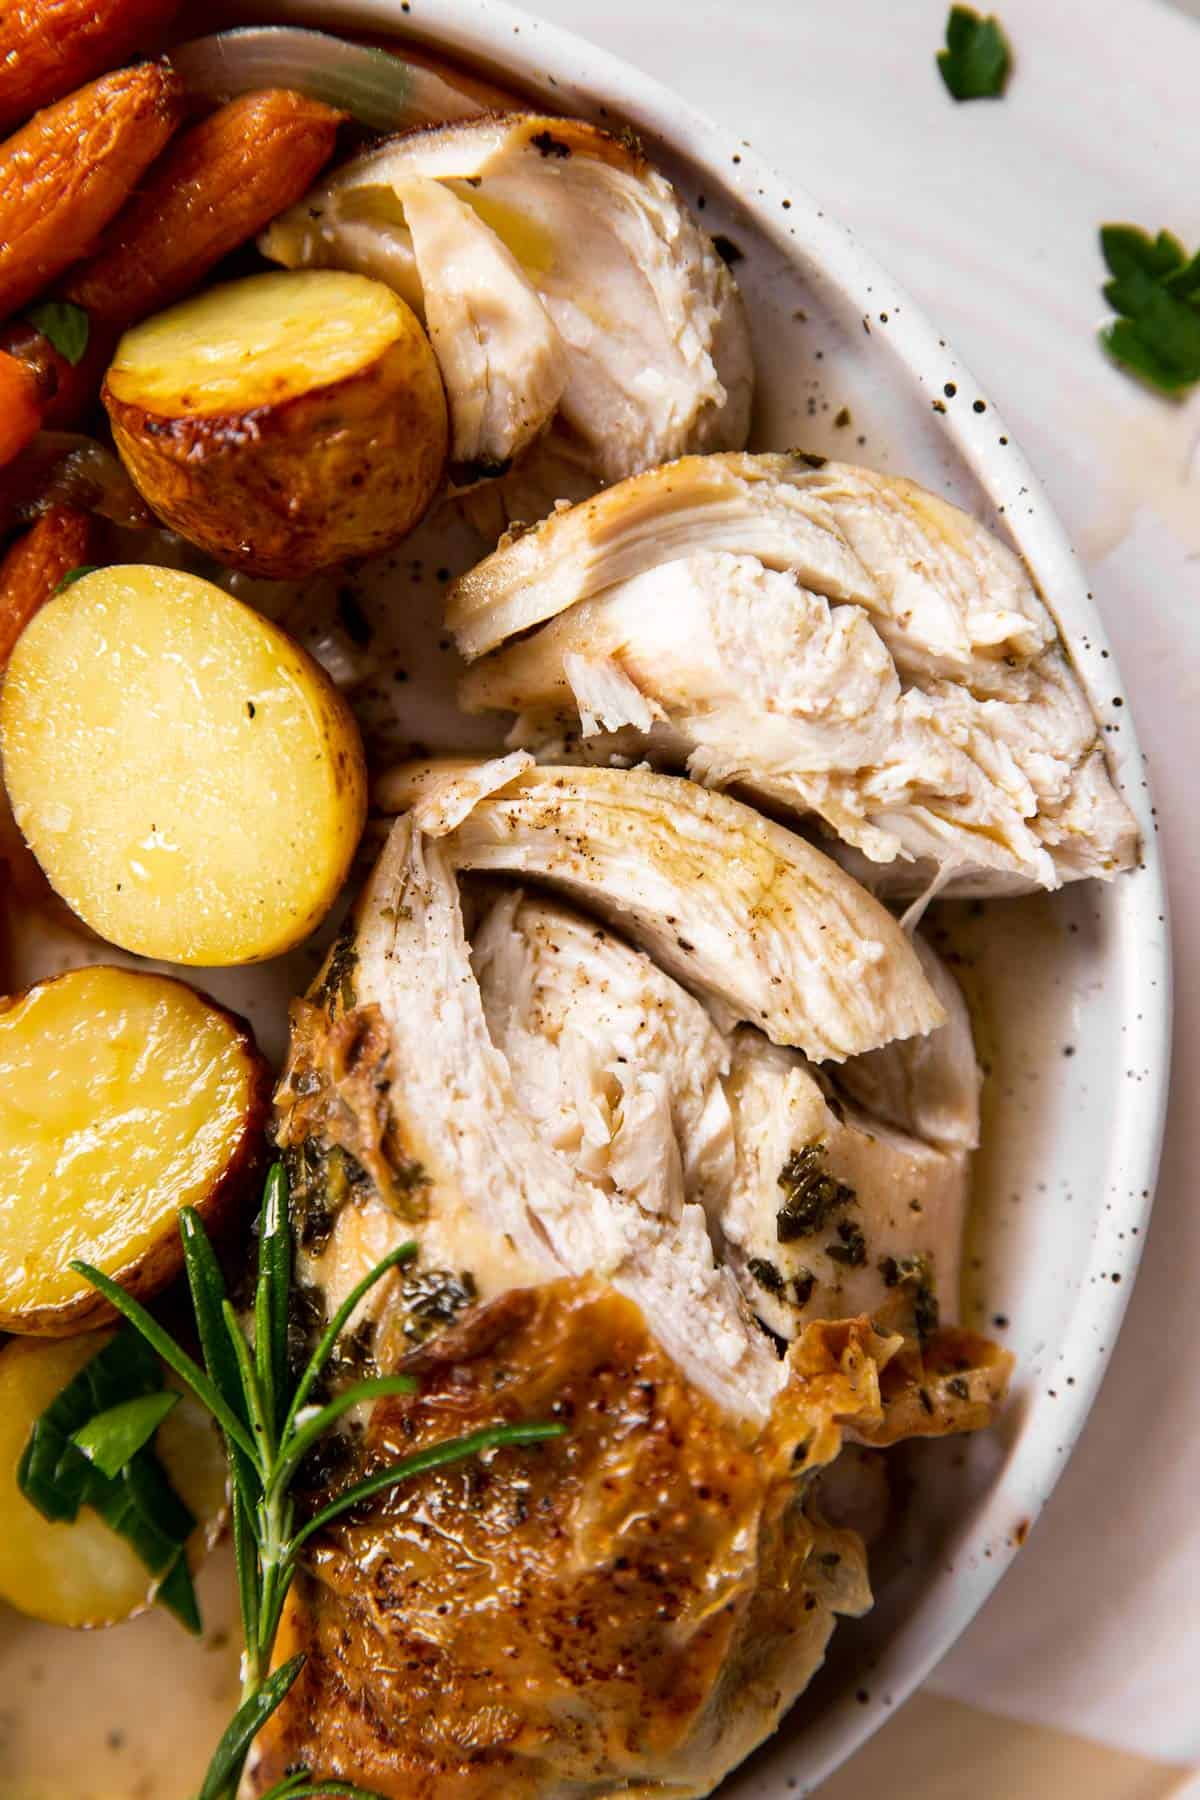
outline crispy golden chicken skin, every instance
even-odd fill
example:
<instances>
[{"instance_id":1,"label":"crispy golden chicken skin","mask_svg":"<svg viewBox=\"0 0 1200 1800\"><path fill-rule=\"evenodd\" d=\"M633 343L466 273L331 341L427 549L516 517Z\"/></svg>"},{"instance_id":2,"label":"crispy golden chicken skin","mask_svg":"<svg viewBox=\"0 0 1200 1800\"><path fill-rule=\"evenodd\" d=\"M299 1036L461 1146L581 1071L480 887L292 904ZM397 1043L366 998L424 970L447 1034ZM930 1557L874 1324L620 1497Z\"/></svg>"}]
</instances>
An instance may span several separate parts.
<instances>
[{"instance_id":1,"label":"crispy golden chicken skin","mask_svg":"<svg viewBox=\"0 0 1200 1800\"><path fill-rule=\"evenodd\" d=\"M276 1137L288 1165L297 1242L294 1327L305 1344L378 1257L408 1239L416 1252L362 1303L333 1375L335 1385L400 1369L418 1378L413 1395L385 1401L326 1445L298 1500L315 1510L351 1483L414 1452L499 1423L559 1420L563 1438L495 1450L397 1486L311 1539L276 1653L308 1660L260 1743L248 1793L261 1796L289 1769L304 1765L396 1800L592 1800L705 1795L768 1734L820 1665L837 1614L859 1615L871 1604L862 1539L820 1516L816 1473L838 1457L844 1435L866 1446L987 1425L1004 1392L1012 1359L967 1331L937 1330L926 1256L909 1258L853 1229L841 1249L855 1292L825 1283L834 1318L796 1317L783 1343L758 1298L771 1263L753 1257L747 1284L730 1262L722 1199L736 1170L731 1039L658 962L658 907L693 938L691 889L664 881L646 897L638 929L651 955L611 937L612 925L505 885L508 874L464 877L455 833L495 789L495 769L424 790L397 824L309 999L295 1003L290 1057L276 1096ZM720 1001L739 1040L748 1030L746 980L727 967ZM771 1150L758 1212L763 1233L789 1199L773 1177L790 1139ZM792 1056L765 1040L764 1088L780 1083L788 1122ZM724 800L718 853L738 852L740 808ZM865 1171L861 1201L839 1187L835 1202L869 1224L876 1211ZM630 828L629 847L654 864L656 831ZM506 838L520 849L536 828L517 815ZM614 772L632 803L647 777ZM916 1061L904 1067L919 1101L927 1084ZM544 963L562 963L561 993Z\"/></svg>"},{"instance_id":2,"label":"crispy golden chicken skin","mask_svg":"<svg viewBox=\"0 0 1200 1800\"><path fill-rule=\"evenodd\" d=\"M532 1796L626 1794L635 1783L672 1795L703 1793L770 1728L819 1663L837 1612L860 1613L870 1601L858 1538L823 1525L806 1511L804 1473L830 1461L840 1445L839 1419L880 1420L878 1368L897 1347L862 1321L812 1329L797 1351L796 1374L767 1429L755 1439L677 1372L634 1304L590 1279L564 1279L486 1304L407 1360L421 1378L421 1394L376 1409L357 1474L461 1432L520 1418L560 1418L570 1429L562 1441L496 1452L397 1489L358 1522L327 1534L293 1605L278 1654L309 1653L256 1772L259 1793L297 1761L403 1800L532 1800Z\"/></svg>"}]
</instances>

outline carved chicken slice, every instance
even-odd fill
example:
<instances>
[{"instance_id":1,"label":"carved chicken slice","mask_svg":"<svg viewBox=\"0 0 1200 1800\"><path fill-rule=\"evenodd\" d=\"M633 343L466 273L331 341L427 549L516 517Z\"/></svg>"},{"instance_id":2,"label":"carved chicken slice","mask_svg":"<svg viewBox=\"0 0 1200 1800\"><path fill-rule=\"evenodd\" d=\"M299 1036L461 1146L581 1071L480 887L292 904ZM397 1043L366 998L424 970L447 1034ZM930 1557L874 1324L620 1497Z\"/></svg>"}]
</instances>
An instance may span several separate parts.
<instances>
[{"instance_id":1,"label":"carved chicken slice","mask_svg":"<svg viewBox=\"0 0 1200 1800\"><path fill-rule=\"evenodd\" d=\"M466 709L518 711L517 741L539 747L581 734L573 753L594 759L645 754L715 787L736 786L779 807L814 816L841 842L847 864L872 885L910 894L934 886L966 894L1016 891L1129 868L1136 854L1136 827L1110 780L1094 717L1060 644L1053 620L1015 557L970 517L911 483L840 465L811 466L802 458L746 455L683 459L562 512L503 546L453 587L447 616L467 657L541 624L469 670L459 694Z\"/></svg>"},{"instance_id":2,"label":"carved chicken slice","mask_svg":"<svg viewBox=\"0 0 1200 1800\"><path fill-rule=\"evenodd\" d=\"M746 327L736 283L671 186L633 146L578 120L513 114L465 121L392 139L332 173L260 239L265 255L288 266L346 266L390 282L410 298L423 296L456 423L480 378L490 393L522 392L525 431L516 434L496 409L477 439L476 457L494 473L541 426L556 418L555 433L596 481L613 481L684 451L741 447L747 436L753 375ZM544 363L547 331L563 349L561 392L543 378L528 392L521 358L532 349ZM468 330L469 370L453 337L441 328L452 317L497 321L495 332ZM434 229L426 181L443 186L464 210L441 207Z\"/></svg>"},{"instance_id":3,"label":"carved chicken slice","mask_svg":"<svg viewBox=\"0 0 1200 1800\"><path fill-rule=\"evenodd\" d=\"M970 1185L966 1142L943 1149L849 1106L800 1053L774 1046L752 1028L721 1034L706 1009L650 960L594 923L544 898L506 890L473 933L473 960L492 1041L507 1059L518 1101L540 1135L588 1177L653 1214L674 1218L688 1203L702 1206L715 1242L755 1313L787 1341L812 1320L872 1314L920 1336L957 1316L961 1245ZM929 1047L918 1065L905 1042L844 1064L842 1086L877 1084L885 1101L966 1138L976 1134L978 1078L969 1026L956 984L924 945L921 956L953 1016L945 1027L914 1043ZM860 1062L891 1057L908 1062L906 1071L860 1071Z\"/></svg>"},{"instance_id":4,"label":"carved chicken slice","mask_svg":"<svg viewBox=\"0 0 1200 1800\"><path fill-rule=\"evenodd\" d=\"M650 960L592 920L542 897L504 889L472 933L472 959L491 1039L508 1063L518 1102L542 1140L551 1143L579 1172L653 1217L676 1219L689 1204L715 1216L733 1179L734 1132L723 1080L729 1071L729 1044L703 1005Z\"/></svg>"},{"instance_id":5,"label":"carved chicken slice","mask_svg":"<svg viewBox=\"0 0 1200 1800\"><path fill-rule=\"evenodd\" d=\"M722 1023L752 1022L776 1042L799 1047L816 1060L838 1061L893 1040L930 1031L945 1018L909 940L888 912L832 862L801 838L728 796L708 791L692 782L639 769L529 767L512 775L512 758L486 768L503 771L504 784L479 797L487 775L419 763L394 770L380 782L377 799L386 811L412 806L426 831L443 832L453 867L546 882L611 920L652 954L661 967L708 1000Z\"/></svg>"},{"instance_id":6,"label":"carved chicken slice","mask_svg":"<svg viewBox=\"0 0 1200 1800\"><path fill-rule=\"evenodd\" d=\"M386 1041L390 1097L385 1133L402 1146L407 1187L398 1192L395 1176L375 1183L377 1196L339 1216L315 1278L338 1301L390 1243L397 1211L409 1217L423 1266L457 1273L461 1292L486 1300L529 1282L593 1273L636 1301L658 1324L662 1343L686 1374L734 1415L763 1423L784 1376L729 1274L716 1266L702 1208L658 1190L656 1211L564 1156L545 1124L522 1108L509 1062L492 1038L474 975L457 883L454 839L429 839L408 815L397 822L362 902L362 921L354 942L354 992L359 1009L371 1008ZM393 1310L388 1354L402 1350L410 1325L402 1307ZM362 1167L378 1166L379 1154L348 1141L341 1147ZM296 1067L311 1065L294 1042L290 1093L297 1090ZM694 1334L693 1319L702 1313L707 1323L702 1340ZM312 1023L318 1045L330 1042L318 1019Z\"/></svg>"},{"instance_id":7,"label":"carved chicken slice","mask_svg":"<svg viewBox=\"0 0 1200 1800\"><path fill-rule=\"evenodd\" d=\"M945 1011L945 1024L924 1036L894 1043L850 1060L835 1072L837 1089L875 1119L936 1149L970 1151L979 1145L981 1073L975 1055L973 1031L966 1004L955 977L918 932L912 938L924 972Z\"/></svg>"},{"instance_id":8,"label":"carved chicken slice","mask_svg":"<svg viewBox=\"0 0 1200 1800\"><path fill-rule=\"evenodd\" d=\"M927 1145L842 1102L800 1054L768 1043L758 1032L742 1029L734 1039L727 1091L735 1129L735 1172L718 1221L726 1256L757 1314L785 1340L793 1339L810 1319L847 1317L864 1312L921 1338L957 1315L962 1239L969 1193L969 1154Z\"/></svg>"},{"instance_id":9,"label":"carved chicken slice","mask_svg":"<svg viewBox=\"0 0 1200 1800\"><path fill-rule=\"evenodd\" d=\"M441 182L414 175L396 185L421 275L425 320L445 384L451 412L452 458L456 478L507 465L543 431L559 404L568 375L567 354L559 333L513 254L472 208Z\"/></svg>"},{"instance_id":10,"label":"carved chicken slice","mask_svg":"<svg viewBox=\"0 0 1200 1800\"><path fill-rule=\"evenodd\" d=\"M277 1115L299 1233L297 1330L312 1332L372 1261L407 1237L420 1247L416 1263L378 1288L356 1322L341 1381L361 1373L361 1359L418 1376L417 1394L381 1404L314 1477L310 1505L375 1467L453 1435L512 1419L558 1417L569 1430L560 1442L507 1450L412 1481L317 1536L293 1594L278 1651L307 1653L303 1675L261 1739L249 1785L259 1795L301 1762L395 1800L612 1800L633 1794L704 1795L768 1733L819 1664L836 1616L870 1604L861 1540L820 1520L804 1477L834 1460L846 1429L866 1442L986 1423L1007 1375L975 1340L956 1344L930 1417L911 1397L928 1376L921 1349L863 1318L809 1326L782 1361L750 1315L708 1232L705 1206L731 1168L723 1040L704 1008L644 956L554 901L458 892L459 833L508 790L496 767L438 779L394 826L376 872L309 1001L298 1002Z\"/></svg>"}]
</instances>

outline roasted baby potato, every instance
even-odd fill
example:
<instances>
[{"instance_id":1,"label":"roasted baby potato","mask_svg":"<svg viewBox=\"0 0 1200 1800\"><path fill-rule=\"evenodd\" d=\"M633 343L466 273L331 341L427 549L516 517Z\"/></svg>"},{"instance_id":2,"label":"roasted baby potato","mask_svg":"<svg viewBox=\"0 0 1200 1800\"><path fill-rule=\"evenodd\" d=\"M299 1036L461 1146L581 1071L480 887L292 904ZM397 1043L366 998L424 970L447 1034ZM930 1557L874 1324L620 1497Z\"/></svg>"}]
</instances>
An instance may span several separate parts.
<instances>
[{"instance_id":1,"label":"roasted baby potato","mask_svg":"<svg viewBox=\"0 0 1200 1800\"><path fill-rule=\"evenodd\" d=\"M420 520L440 480L447 449L447 412L437 364L423 329L407 305L387 287L361 276L331 271L266 273L210 290L150 319L124 334L102 390L119 453L141 494L168 525L221 561L250 573L292 579L335 563L381 550L404 536Z\"/></svg>"},{"instance_id":2,"label":"roasted baby potato","mask_svg":"<svg viewBox=\"0 0 1200 1800\"><path fill-rule=\"evenodd\" d=\"M81 256L87 254L169 137L180 115L183 94L178 78L163 64L141 63L100 78L38 114L23 129L0 146L0 319L18 311Z\"/></svg>"},{"instance_id":3,"label":"roasted baby potato","mask_svg":"<svg viewBox=\"0 0 1200 1800\"><path fill-rule=\"evenodd\" d=\"M41 609L16 644L0 696L0 753L15 820L55 890L101 937L139 954L185 964L238 964L270 957L299 943L325 917L345 878L366 817L365 760L354 717L322 669L279 628L214 586L179 570L133 565L86 573Z\"/></svg>"},{"instance_id":4,"label":"roasted baby potato","mask_svg":"<svg viewBox=\"0 0 1200 1800\"><path fill-rule=\"evenodd\" d=\"M171 1280L183 1264L177 1217L182 1206L193 1205L216 1230L236 1207L255 1175L271 1075L244 1023L180 981L146 972L101 966L76 969L33 987L0 1010L0 1157L3 1228L0 1232L0 1330L42 1336L67 1336L112 1320L115 1310L67 1265L73 1257L89 1261L137 1296L151 1295Z\"/></svg>"},{"instance_id":5,"label":"roasted baby potato","mask_svg":"<svg viewBox=\"0 0 1200 1800\"><path fill-rule=\"evenodd\" d=\"M57 1342L22 1341L9 1344L0 1355L0 1597L28 1616L71 1628L113 1625L144 1609L153 1599L154 1579L130 1546L86 1506L74 1523L48 1522L20 1492L16 1471L35 1421L82 1368L111 1338L111 1332L100 1331ZM224 1507L226 1464L221 1442L198 1404L186 1395L159 1429L154 1445L173 1487L200 1522L189 1543L189 1561L195 1567L213 1540Z\"/></svg>"}]
</instances>

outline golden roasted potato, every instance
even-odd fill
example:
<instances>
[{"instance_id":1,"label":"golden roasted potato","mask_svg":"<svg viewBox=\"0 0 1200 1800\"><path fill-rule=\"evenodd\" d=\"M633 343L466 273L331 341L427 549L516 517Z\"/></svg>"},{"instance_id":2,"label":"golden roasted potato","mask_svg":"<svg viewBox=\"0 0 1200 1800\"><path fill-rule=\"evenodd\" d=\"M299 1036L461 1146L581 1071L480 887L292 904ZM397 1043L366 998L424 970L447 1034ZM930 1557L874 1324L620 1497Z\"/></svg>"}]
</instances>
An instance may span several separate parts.
<instances>
[{"instance_id":1,"label":"golden roasted potato","mask_svg":"<svg viewBox=\"0 0 1200 1800\"><path fill-rule=\"evenodd\" d=\"M412 529L427 508L441 477L447 450L447 412L438 366L421 325L406 304L386 286L355 274L311 270L262 274L212 289L137 325L122 337L102 390L117 448L136 486L158 514L184 537L231 566L268 577L291 578L388 547Z\"/></svg>"},{"instance_id":2,"label":"golden roasted potato","mask_svg":"<svg viewBox=\"0 0 1200 1800\"><path fill-rule=\"evenodd\" d=\"M322 669L279 628L208 582L178 570L134 565L94 570L48 602L26 628L12 654L0 699L0 751L14 818L54 889L102 938L148 957L195 965L239 964L268 958L301 942L325 916L343 884L366 817L365 759L354 717Z\"/></svg>"},{"instance_id":3,"label":"golden roasted potato","mask_svg":"<svg viewBox=\"0 0 1200 1800\"><path fill-rule=\"evenodd\" d=\"M244 1023L180 981L152 973L102 966L79 968L39 984L4 1005L0 1018L0 1331L64 1337L113 1320L115 1309L67 1265L73 1257L89 1261L137 1296L152 1295L183 1266L177 1213L189 1204L217 1229L255 1178L271 1084L270 1072Z\"/></svg>"},{"instance_id":4,"label":"golden roasted potato","mask_svg":"<svg viewBox=\"0 0 1200 1800\"><path fill-rule=\"evenodd\" d=\"M57 1342L27 1340L8 1344L0 1354L0 1597L29 1616L72 1628L113 1625L144 1609L152 1601L155 1582L132 1548L86 1506L74 1523L48 1522L20 1492L16 1471L35 1421L82 1368L111 1339L112 1332L100 1331ZM212 1542L225 1505L226 1458L217 1434L199 1405L186 1395L159 1429L155 1446L173 1487L200 1522L189 1543L188 1560L194 1568Z\"/></svg>"}]
</instances>

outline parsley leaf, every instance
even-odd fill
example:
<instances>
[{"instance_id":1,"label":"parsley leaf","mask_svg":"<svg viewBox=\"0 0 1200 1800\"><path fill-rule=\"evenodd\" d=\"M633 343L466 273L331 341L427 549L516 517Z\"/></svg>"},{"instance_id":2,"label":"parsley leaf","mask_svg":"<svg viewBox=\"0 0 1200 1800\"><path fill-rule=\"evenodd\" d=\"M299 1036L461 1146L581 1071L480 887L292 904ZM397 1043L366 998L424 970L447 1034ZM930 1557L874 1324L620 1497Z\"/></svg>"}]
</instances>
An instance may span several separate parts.
<instances>
[{"instance_id":1,"label":"parsley leaf","mask_svg":"<svg viewBox=\"0 0 1200 1800\"><path fill-rule=\"evenodd\" d=\"M1099 245L1112 278L1103 286L1104 297L1119 317L1100 331L1100 341L1114 361L1163 393L1176 394L1200 381L1200 251L1189 259L1182 243L1164 229L1154 238L1138 227L1126 224L1102 225Z\"/></svg>"},{"instance_id":2,"label":"parsley leaf","mask_svg":"<svg viewBox=\"0 0 1200 1800\"><path fill-rule=\"evenodd\" d=\"M982 17L969 7L956 5L951 8L946 25L946 48L938 52L937 62L945 85L955 100L961 102L981 98L1000 97L1011 69L1011 52L1002 28L994 16Z\"/></svg>"},{"instance_id":3,"label":"parsley leaf","mask_svg":"<svg viewBox=\"0 0 1200 1800\"><path fill-rule=\"evenodd\" d=\"M75 367L82 360L88 345L90 330L88 315L82 308L72 303L48 301L30 308L25 316L43 335L67 362Z\"/></svg>"},{"instance_id":4,"label":"parsley leaf","mask_svg":"<svg viewBox=\"0 0 1200 1800\"><path fill-rule=\"evenodd\" d=\"M54 596L61 594L86 575L97 570L102 565L77 565L65 573L54 590Z\"/></svg>"},{"instance_id":5,"label":"parsley leaf","mask_svg":"<svg viewBox=\"0 0 1200 1800\"><path fill-rule=\"evenodd\" d=\"M115 1479L132 1459L154 1436L159 1426L180 1400L179 1392L175 1390L148 1394L126 1400L92 1417L72 1435L71 1441L106 1478Z\"/></svg>"},{"instance_id":6,"label":"parsley leaf","mask_svg":"<svg viewBox=\"0 0 1200 1800\"><path fill-rule=\"evenodd\" d=\"M177 1398L163 1396L164 1372L160 1361L137 1333L125 1328L91 1359L35 1422L17 1469L17 1484L24 1497L50 1522L74 1522L84 1504L93 1508L113 1531L125 1539L159 1583L155 1597L197 1635L202 1627L184 1551L197 1521L173 1489L149 1439Z\"/></svg>"}]
</instances>

